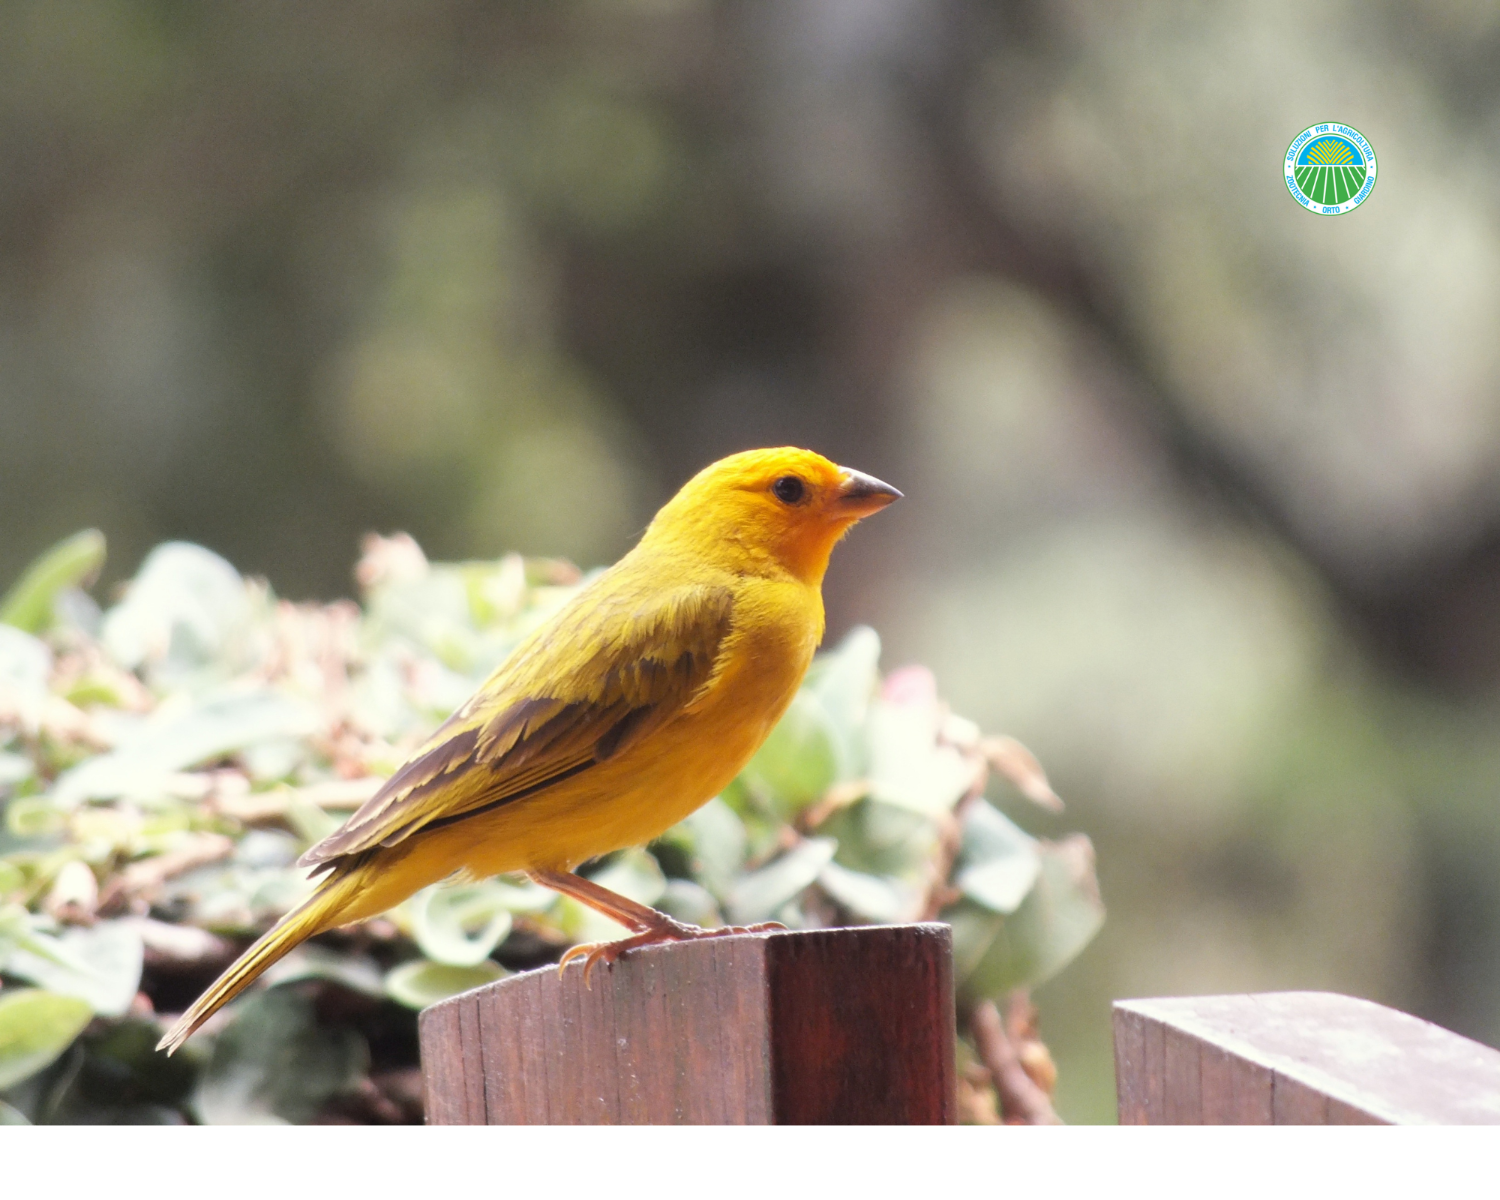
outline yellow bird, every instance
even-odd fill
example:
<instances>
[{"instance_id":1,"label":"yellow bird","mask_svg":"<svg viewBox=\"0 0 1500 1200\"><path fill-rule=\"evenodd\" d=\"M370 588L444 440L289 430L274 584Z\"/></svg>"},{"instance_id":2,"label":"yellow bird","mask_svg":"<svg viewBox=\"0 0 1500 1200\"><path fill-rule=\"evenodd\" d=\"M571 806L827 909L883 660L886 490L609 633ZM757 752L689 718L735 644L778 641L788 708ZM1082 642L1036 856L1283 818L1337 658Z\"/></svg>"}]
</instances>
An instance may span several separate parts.
<instances>
[{"instance_id":1,"label":"yellow bird","mask_svg":"<svg viewBox=\"0 0 1500 1200\"><path fill-rule=\"evenodd\" d=\"M578 864L612 851L649 842L718 793L738 774L789 706L824 632L821 583L834 545L855 522L901 497L895 488L803 449L783 448L737 453L700 471L658 512L637 546L533 633L347 823L298 860L324 876L318 889L247 950L183 1015L157 1046L173 1052L214 1012L306 937L384 912L422 888L459 873L476 879L519 870L633 930L621 941L572 948L562 962L585 954L585 970L636 946L726 933L687 925L571 873Z\"/></svg>"}]
</instances>

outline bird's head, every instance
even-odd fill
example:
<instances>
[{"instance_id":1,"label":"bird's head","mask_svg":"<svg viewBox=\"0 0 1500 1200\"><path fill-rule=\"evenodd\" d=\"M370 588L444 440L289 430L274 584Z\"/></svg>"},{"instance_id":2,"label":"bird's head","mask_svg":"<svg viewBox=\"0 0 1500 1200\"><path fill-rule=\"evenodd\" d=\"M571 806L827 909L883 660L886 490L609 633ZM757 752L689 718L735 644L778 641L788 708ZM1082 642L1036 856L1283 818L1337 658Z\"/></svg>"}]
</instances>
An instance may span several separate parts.
<instances>
[{"instance_id":1,"label":"bird's head","mask_svg":"<svg viewBox=\"0 0 1500 1200\"><path fill-rule=\"evenodd\" d=\"M687 547L704 556L723 557L726 565L738 571L776 564L808 584L820 584L833 546L854 523L902 497L899 491L875 478L837 465L812 451L788 447L747 451L719 460L694 476L658 513L642 542Z\"/></svg>"}]
</instances>

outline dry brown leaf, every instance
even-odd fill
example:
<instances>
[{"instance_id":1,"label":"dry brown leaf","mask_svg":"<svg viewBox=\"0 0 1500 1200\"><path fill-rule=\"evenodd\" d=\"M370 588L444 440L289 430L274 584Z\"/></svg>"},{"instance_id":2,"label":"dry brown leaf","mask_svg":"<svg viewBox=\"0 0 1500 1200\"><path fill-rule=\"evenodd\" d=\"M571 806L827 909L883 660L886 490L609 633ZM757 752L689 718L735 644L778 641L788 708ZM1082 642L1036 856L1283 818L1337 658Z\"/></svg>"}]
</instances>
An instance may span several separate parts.
<instances>
[{"instance_id":1,"label":"dry brown leaf","mask_svg":"<svg viewBox=\"0 0 1500 1200\"><path fill-rule=\"evenodd\" d=\"M356 779L339 779L295 789L283 786L266 792L230 791L215 794L211 801L213 809L221 814L249 824L274 820L285 816L292 804L300 802L328 810L355 810L374 794L385 780L374 776L366 776Z\"/></svg>"},{"instance_id":2,"label":"dry brown leaf","mask_svg":"<svg viewBox=\"0 0 1500 1200\"><path fill-rule=\"evenodd\" d=\"M179 964L211 963L232 958L234 947L229 941L204 929L188 925L175 925L145 917L128 918L140 936L148 958Z\"/></svg>"},{"instance_id":3,"label":"dry brown leaf","mask_svg":"<svg viewBox=\"0 0 1500 1200\"><path fill-rule=\"evenodd\" d=\"M140 898L146 899L168 879L191 869L228 857L234 847L233 840L223 834L205 833L190 834L178 849L130 864L109 883L99 901L101 907L109 907L119 901Z\"/></svg>"},{"instance_id":4,"label":"dry brown leaf","mask_svg":"<svg viewBox=\"0 0 1500 1200\"><path fill-rule=\"evenodd\" d=\"M1063 811L1063 803L1051 787L1046 775L1037 758L1022 744L1014 738L1001 735L982 739L981 746L986 759L994 770L1012 783L1026 798L1051 811L1058 812Z\"/></svg>"},{"instance_id":5,"label":"dry brown leaf","mask_svg":"<svg viewBox=\"0 0 1500 1200\"><path fill-rule=\"evenodd\" d=\"M962 1076L958 1079L957 1095L959 1123L969 1125L997 1125L1002 1124L998 1109L998 1102L993 1088L989 1085L987 1072L981 1072L983 1082Z\"/></svg>"}]
</instances>

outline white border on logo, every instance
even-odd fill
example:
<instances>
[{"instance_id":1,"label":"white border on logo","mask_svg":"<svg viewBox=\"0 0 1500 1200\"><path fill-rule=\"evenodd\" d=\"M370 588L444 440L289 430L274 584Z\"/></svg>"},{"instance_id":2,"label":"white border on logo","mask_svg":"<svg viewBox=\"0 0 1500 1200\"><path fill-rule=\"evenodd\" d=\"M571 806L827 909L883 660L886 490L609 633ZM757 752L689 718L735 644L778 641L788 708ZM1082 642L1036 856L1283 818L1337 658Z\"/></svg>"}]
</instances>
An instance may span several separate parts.
<instances>
[{"instance_id":1,"label":"white border on logo","mask_svg":"<svg viewBox=\"0 0 1500 1200\"><path fill-rule=\"evenodd\" d=\"M1359 131L1342 123L1331 122L1312 125L1299 133L1292 141L1285 156L1284 169L1285 182L1292 197L1307 210L1319 215L1342 215L1355 209L1369 197L1377 180L1377 162L1375 153L1369 143ZM1296 183L1294 172L1297 156L1306 143L1313 138L1330 133L1346 137L1358 147L1365 158L1367 175L1361 190L1344 204L1331 206L1318 204L1305 194Z\"/></svg>"}]
</instances>

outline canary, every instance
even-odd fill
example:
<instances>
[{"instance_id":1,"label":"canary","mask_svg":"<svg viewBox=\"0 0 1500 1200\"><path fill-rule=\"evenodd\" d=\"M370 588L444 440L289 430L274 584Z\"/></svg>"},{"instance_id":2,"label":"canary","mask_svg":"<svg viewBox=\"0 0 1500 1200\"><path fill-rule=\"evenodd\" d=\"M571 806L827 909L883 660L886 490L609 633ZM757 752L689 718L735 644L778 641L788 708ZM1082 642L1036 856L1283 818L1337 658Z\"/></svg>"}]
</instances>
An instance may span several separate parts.
<instances>
[{"instance_id":1,"label":"canary","mask_svg":"<svg viewBox=\"0 0 1500 1200\"><path fill-rule=\"evenodd\" d=\"M350 819L298 860L323 878L315 891L247 950L182 1016L158 1045L170 1053L281 956L312 935L381 913L426 886L458 874L475 878L520 871L619 922L634 934L616 942L573 948L565 959L584 954L586 970L635 946L725 933L687 925L572 873L586 860L654 838L724 789L748 761L790 704L824 632L821 583L834 545L855 522L901 497L896 488L809 451L784 447L744 452L716 462L693 477L657 514L637 545L534 632Z\"/></svg>"}]
</instances>

